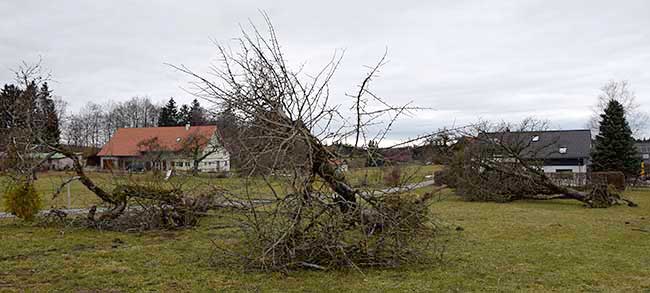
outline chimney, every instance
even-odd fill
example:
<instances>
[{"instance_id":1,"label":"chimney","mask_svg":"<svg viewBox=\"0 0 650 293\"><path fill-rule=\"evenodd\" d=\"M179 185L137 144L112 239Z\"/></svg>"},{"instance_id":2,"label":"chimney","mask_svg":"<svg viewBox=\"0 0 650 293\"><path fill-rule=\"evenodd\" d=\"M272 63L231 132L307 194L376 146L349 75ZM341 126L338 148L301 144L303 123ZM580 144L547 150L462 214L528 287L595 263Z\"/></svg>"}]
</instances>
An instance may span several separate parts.
<instances>
[{"instance_id":1,"label":"chimney","mask_svg":"<svg viewBox=\"0 0 650 293\"><path fill-rule=\"evenodd\" d=\"M191 125L188 123L185 125L185 130L188 131L189 131Z\"/></svg>"}]
</instances>

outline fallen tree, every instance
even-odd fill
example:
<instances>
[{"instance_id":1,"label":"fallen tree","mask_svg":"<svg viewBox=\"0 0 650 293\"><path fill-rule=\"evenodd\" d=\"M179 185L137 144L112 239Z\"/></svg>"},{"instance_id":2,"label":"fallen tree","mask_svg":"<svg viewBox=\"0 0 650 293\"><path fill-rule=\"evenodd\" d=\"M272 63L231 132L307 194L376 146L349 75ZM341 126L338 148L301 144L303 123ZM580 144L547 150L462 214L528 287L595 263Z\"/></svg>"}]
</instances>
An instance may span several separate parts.
<instances>
[{"instance_id":1,"label":"fallen tree","mask_svg":"<svg viewBox=\"0 0 650 293\"><path fill-rule=\"evenodd\" d=\"M548 141L541 144L535 144L531 139L531 135L544 129L545 123L530 119L523 121L517 128L510 125L503 125L490 128L483 123L472 136L464 134L463 144L448 164L448 168L437 177L444 178L441 182L452 185L456 190L457 194L467 200L504 202L524 199L535 200L569 199L583 202L586 206L594 208L603 208L621 204L636 206L634 202L624 198L612 187L601 183L592 185L589 191L582 191L561 185L555 182L544 173L542 166L544 156L549 149L558 149L555 141Z\"/></svg>"},{"instance_id":2,"label":"fallen tree","mask_svg":"<svg viewBox=\"0 0 650 293\"><path fill-rule=\"evenodd\" d=\"M250 202L260 193L273 197L275 201L272 205L261 207L251 205L233 218L244 237L245 244L231 247L215 244L215 248L222 253L216 261L222 262L234 258L238 262L244 261L246 267L268 270L285 270L299 268L328 269L346 266L357 268L365 266L393 266L412 261L423 255L438 229L429 216L430 194L420 196L396 187L391 194L361 189L352 185L337 163L340 157L332 148L326 146L326 141L342 141L351 136L359 147L368 150L386 136L397 117L415 107L390 105L369 90L370 82L384 63L385 56L369 70L352 99L353 105L348 113L339 111L339 105L331 105L329 101L329 83L340 62L340 56L336 54L323 68L311 75L303 73L303 69L291 70L281 50L273 27L267 17L268 34L263 34L253 25L250 35L244 30L235 50L218 45L219 63L212 66L209 74L199 74L184 66L172 66L195 79L193 94L228 110L239 131L234 137L225 138L231 149L238 150L237 156L247 182L243 193L230 195L233 201ZM376 133L370 134L367 128L372 125L379 129ZM252 188L259 180L264 184Z\"/></svg>"},{"instance_id":3,"label":"fallen tree","mask_svg":"<svg viewBox=\"0 0 650 293\"><path fill-rule=\"evenodd\" d=\"M149 184L149 185L133 183L117 184L109 192L99 186L85 173L84 168L77 155L61 147L44 143L51 151L65 155L73 161L73 167L76 174L75 180L79 180L84 186L109 206L106 210L98 214L96 206L91 208L87 219L94 226L102 226L102 222L115 220L126 212L129 202L136 200L149 202L142 210L154 208L159 216L160 226L175 227L193 226L197 223L199 215L209 209L216 203L213 198L204 194L192 196L185 194L178 188L165 188L157 184ZM69 184L68 180L62 184Z\"/></svg>"}]
</instances>

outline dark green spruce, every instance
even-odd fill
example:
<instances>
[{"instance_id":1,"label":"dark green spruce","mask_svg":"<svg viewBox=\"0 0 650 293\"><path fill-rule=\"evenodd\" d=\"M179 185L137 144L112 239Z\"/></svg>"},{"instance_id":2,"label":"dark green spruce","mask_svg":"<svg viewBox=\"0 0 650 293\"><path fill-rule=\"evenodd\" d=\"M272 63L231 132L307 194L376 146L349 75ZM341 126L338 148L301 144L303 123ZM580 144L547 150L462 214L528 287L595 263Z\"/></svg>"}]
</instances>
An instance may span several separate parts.
<instances>
[{"instance_id":1,"label":"dark green spruce","mask_svg":"<svg viewBox=\"0 0 650 293\"><path fill-rule=\"evenodd\" d=\"M600 115L599 133L596 138L595 146L592 152L593 168L594 171L622 171L628 177L634 177L638 175L640 171L640 159L638 155L631 129L625 117L625 111L623 106L617 100L610 100L603 114Z\"/></svg>"}]
</instances>

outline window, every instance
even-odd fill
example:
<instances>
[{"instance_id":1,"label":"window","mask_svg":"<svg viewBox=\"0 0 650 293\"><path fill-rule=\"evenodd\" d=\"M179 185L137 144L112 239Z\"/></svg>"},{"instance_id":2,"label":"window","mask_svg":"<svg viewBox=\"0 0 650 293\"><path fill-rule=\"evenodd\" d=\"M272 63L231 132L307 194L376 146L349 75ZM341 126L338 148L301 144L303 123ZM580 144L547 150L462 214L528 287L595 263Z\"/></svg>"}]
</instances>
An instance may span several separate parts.
<instances>
[{"instance_id":1,"label":"window","mask_svg":"<svg viewBox=\"0 0 650 293\"><path fill-rule=\"evenodd\" d=\"M650 159L650 154L643 154L642 157L644 159Z\"/></svg>"},{"instance_id":2,"label":"window","mask_svg":"<svg viewBox=\"0 0 650 293\"><path fill-rule=\"evenodd\" d=\"M533 136L531 140L533 141L531 142L538 142L540 138L538 137L540 136L536 135L534 136Z\"/></svg>"},{"instance_id":3,"label":"window","mask_svg":"<svg viewBox=\"0 0 650 293\"><path fill-rule=\"evenodd\" d=\"M567 147L560 147L559 149L559 153L562 154L566 154L567 152Z\"/></svg>"},{"instance_id":4,"label":"window","mask_svg":"<svg viewBox=\"0 0 650 293\"><path fill-rule=\"evenodd\" d=\"M181 137L177 137L176 140L176 142L180 142L181 141Z\"/></svg>"},{"instance_id":5,"label":"window","mask_svg":"<svg viewBox=\"0 0 650 293\"><path fill-rule=\"evenodd\" d=\"M573 172L572 169L556 169L555 172L558 173L571 173Z\"/></svg>"}]
</instances>

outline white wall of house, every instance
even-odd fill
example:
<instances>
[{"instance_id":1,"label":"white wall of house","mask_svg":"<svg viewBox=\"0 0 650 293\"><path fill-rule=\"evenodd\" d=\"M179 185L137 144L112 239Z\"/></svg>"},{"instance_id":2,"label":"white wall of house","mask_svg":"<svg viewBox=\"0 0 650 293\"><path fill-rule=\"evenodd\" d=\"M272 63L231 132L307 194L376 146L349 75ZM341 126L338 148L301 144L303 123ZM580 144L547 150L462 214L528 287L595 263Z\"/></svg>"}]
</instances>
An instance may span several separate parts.
<instances>
[{"instance_id":1,"label":"white wall of house","mask_svg":"<svg viewBox=\"0 0 650 293\"><path fill-rule=\"evenodd\" d=\"M193 161L188 159L172 159L174 160L170 160L171 164L168 168L176 170L185 171L193 170L192 169L193 165Z\"/></svg>"},{"instance_id":2,"label":"white wall of house","mask_svg":"<svg viewBox=\"0 0 650 293\"><path fill-rule=\"evenodd\" d=\"M211 139L208 145L203 151L202 156L208 154L199 164L199 171L204 172L215 172L230 171L230 155L226 149L222 145L219 140L219 136L216 133ZM183 171L190 171L193 167L193 159L185 158L172 159L172 169Z\"/></svg>"},{"instance_id":3,"label":"white wall of house","mask_svg":"<svg viewBox=\"0 0 650 293\"><path fill-rule=\"evenodd\" d=\"M203 172L209 172L230 171L230 156L229 152L225 149L220 141L219 136L216 132L211 139L209 144L204 150L203 155L210 153L203 161L199 163L199 170Z\"/></svg>"},{"instance_id":4,"label":"white wall of house","mask_svg":"<svg viewBox=\"0 0 650 293\"><path fill-rule=\"evenodd\" d=\"M545 173L555 173L559 171L565 171L571 170L572 173L586 173L587 169L586 165L544 165L543 169Z\"/></svg>"},{"instance_id":5,"label":"white wall of house","mask_svg":"<svg viewBox=\"0 0 650 293\"><path fill-rule=\"evenodd\" d=\"M74 165L74 163L72 159L65 157L67 158L56 159L50 160L49 163L49 168L53 170L57 170L72 169ZM80 155L78 159L82 162L83 162L83 157L82 159Z\"/></svg>"}]
</instances>

